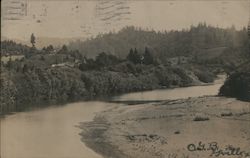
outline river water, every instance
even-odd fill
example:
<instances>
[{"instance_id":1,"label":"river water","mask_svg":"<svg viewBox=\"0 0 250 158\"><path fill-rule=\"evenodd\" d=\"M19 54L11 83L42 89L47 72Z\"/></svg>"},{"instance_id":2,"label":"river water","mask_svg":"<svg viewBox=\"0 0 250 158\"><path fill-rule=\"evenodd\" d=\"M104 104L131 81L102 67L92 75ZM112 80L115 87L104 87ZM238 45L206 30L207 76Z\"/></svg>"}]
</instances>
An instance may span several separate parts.
<instances>
[{"instance_id":1,"label":"river water","mask_svg":"<svg viewBox=\"0 0 250 158\"><path fill-rule=\"evenodd\" d=\"M149 91L140 92L130 93L118 96L113 97L112 100L123 101L136 101L155 100L166 100L171 99L169 100L184 98L193 97L197 97L207 95L217 95L219 91L219 90L223 83L225 79L225 75L219 75L217 80L214 81L214 84L213 84L198 86L185 87L181 88L165 89Z\"/></svg>"},{"instance_id":2,"label":"river water","mask_svg":"<svg viewBox=\"0 0 250 158\"><path fill-rule=\"evenodd\" d=\"M80 122L91 121L96 113L108 108L116 103L110 103L99 101L85 101L87 102L72 103L62 106L48 107L48 108L24 112L20 112L12 115L9 115L1 120L1 158L100 158L102 157L85 146L81 139L80 133L81 129L77 127ZM211 85L197 86L164 90L158 90L126 94L124 95L118 96L111 98L114 100L158 100L175 99L208 95L216 95L224 79L222 75L221 78Z\"/></svg>"}]
</instances>

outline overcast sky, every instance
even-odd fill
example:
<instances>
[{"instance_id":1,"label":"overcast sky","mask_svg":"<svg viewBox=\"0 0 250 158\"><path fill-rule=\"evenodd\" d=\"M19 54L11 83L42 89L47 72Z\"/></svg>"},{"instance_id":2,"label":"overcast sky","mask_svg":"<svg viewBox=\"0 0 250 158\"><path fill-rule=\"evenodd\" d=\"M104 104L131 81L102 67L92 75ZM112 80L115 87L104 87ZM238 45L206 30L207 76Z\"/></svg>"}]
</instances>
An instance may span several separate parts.
<instances>
[{"instance_id":1,"label":"overcast sky","mask_svg":"<svg viewBox=\"0 0 250 158\"><path fill-rule=\"evenodd\" d=\"M87 37L94 36L101 32L116 31L127 25L132 25L150 29L161 30L159 31L188 28L192 25L196 25L200 22L205 22L210 25L222 27L229 27L233 25L238 29L248 25L250 2L249 0L239 0L221 1L215 0L211 1L187 0L168 1L160 0L149 0L145 1L141 0L134 1L114 0L97 0L93 1L79 0L3 0L2 5L2 36L12 38L25 40L29 39L31 33L33 33L37 36L50 37L71 38L72 37ZM27 8L25 4L27 1Z\"/></svg>"}]
</instances>

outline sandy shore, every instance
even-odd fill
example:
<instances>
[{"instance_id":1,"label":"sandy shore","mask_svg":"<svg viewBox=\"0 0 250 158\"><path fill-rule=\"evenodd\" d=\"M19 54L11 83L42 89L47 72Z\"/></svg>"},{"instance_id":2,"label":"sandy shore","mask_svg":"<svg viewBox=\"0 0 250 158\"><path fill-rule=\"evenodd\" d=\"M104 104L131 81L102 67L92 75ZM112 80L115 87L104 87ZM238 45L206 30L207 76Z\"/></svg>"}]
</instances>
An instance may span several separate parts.
<instances>
[{"instance_id":1,"label":"sandy shore","mask_svg":"<svg viewBox=\"0 0 250 158\"><path fill-rule=\"evenodd\" d=\"M146 103L130 106L117 106L97 114L94 120L90 122L81 124L82 131L82 141L89 147L98 153L102 154L105 158L194 158L223 157L227 158L249 157L250 151L250 103L240 101L230 98L208 96L206 97L192 98L158 102Z\"/></svg>"}]
</instances>

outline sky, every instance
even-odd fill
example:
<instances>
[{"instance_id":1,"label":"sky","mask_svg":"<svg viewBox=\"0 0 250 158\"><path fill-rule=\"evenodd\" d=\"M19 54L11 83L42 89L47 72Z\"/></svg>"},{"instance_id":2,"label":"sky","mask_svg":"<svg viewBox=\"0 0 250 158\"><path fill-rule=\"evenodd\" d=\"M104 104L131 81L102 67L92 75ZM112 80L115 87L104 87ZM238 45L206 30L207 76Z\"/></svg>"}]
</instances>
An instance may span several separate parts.
<instances>
[{"instance_id":1,"label":"sky","mask_svg":"<svg viewBox=\"0 0 250 158\"><path fill-rule=\"evenodd\" d=\"M222 1L218 0L214 0L210 1L206 0L125 0L2 0L1 19L2 20L1 27L2 37L6 37L12 39L26 40L30 38L31 33L33 33L37 36L44 37L69 38L87 38L96 36L97 34L112 31L118 31L123 27L132 25L146 29L153 29L157 31L188 29L191 25L196 25L200 22L205 22L210 25L226 28L234 25L238 30L248 25L250 10L250 0L226 0Z\"/></svg>"}]
</instances>

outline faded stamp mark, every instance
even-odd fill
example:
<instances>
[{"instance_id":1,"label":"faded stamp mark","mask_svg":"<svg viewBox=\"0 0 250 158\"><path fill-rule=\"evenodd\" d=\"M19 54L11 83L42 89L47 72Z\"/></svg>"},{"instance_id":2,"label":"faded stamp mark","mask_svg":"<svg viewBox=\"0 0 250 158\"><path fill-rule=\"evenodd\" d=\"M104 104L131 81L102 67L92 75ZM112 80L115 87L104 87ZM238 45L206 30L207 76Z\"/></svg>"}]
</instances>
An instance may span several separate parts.
<instances>
[{"instance_id":1,"label":"faded stamp mark","mask_svg":"<svg viewBox=\"0 0 250 158\"><path fill-rule=\"evenodd\" d=\"M22 20L26 15L27 17L27 0L12 0L10 1L3 1L2 6L3 12L2 16L3 14L3 20Z\"/></svg>"}]
</instances>

